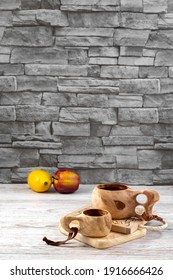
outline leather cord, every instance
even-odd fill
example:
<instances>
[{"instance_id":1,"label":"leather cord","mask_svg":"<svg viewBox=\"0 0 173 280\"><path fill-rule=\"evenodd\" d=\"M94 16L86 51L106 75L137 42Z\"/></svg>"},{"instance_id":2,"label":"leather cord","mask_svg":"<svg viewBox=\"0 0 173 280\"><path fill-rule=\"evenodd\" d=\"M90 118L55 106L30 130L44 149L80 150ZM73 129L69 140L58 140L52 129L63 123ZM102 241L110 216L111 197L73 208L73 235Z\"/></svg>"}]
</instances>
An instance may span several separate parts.
<instances>
[{"instance_id":1,"label":"leather cord","mask_svg":"<svg viewBox=\"0 0 173 280\"><path fill-rule=\"evenodd\" d=\"M48 237L44 237L43 240L44 241L49 245L54 246L58 246L63 245L69 241L70 240L74 238L76 237L74 236L76 236L78 232L78 228L77 227L73 227L72 226L71 231L68 235L67 239L66 239L62 241L53 241L46 238Z\"/></svg>"}]
</instances>

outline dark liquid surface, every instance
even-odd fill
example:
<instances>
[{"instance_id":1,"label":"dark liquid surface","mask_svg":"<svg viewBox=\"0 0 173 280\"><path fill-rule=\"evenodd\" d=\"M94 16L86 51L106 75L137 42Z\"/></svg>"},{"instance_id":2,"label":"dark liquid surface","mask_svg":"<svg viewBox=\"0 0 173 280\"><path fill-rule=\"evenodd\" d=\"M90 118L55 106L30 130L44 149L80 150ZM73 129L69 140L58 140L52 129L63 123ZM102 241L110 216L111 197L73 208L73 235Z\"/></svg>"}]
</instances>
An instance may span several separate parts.
<instances>
[{"instance_id":1,"label":"dark liquid surface","mask_svg":"<svg viewBox=\"0 0 173 280\"><path fill-rule=\"evenodd\" d=\"M102 216L106 214L107 214L107 212L103 210L99 209L87 209L89 210L85 210L83 213L86 215L91 216Z\"/></svg>"},{"instance_id":2,"label":"dark liquid surface","mask_svg":"<svg viewBox=\"0 0 173 280\"><path fill-rule=\"evenodd\" d=\"M124 185L105 185L103 186L99 186L99 190L100 189L111 191L118 191L127 189L128 188Z\"/></svg>"}]
</instances>

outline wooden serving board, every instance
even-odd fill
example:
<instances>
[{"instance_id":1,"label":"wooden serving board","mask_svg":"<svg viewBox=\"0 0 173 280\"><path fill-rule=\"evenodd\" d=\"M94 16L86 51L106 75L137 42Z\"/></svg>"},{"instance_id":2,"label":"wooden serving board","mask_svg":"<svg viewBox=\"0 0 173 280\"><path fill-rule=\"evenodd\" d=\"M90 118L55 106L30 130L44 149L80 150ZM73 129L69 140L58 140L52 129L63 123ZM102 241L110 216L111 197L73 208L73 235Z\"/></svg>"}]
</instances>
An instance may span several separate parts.
<instances>
[{"instance_id":1,"label":"wooden serving board","mask_svg":"<svg viewBox=\"0 0 173 280\"><path fill-rule=\"evenodd\" d=\"M124 220L118 220L118 223L115 223L115 221L113 221L111 233L105 237L97 238L83 236L82 234L78 233L75 238L77 240L93 247L100 249L108 248L117 245L140 238L146 235L146 229L138 229L138 223L135 221L129 219L124 222ZM76 216L86 209L91 208L91 204L89 207L89 205L81 208L68 214ZM62 226L60 222L59 225L59 229L63 234L68 235L68 233ZM71 226L77 226L77 225L74 220L71 224ZM131 228L132 230L134 232L131 232ZM127 233L130 232L132 233Z\"/></svg>"}]
</instances>

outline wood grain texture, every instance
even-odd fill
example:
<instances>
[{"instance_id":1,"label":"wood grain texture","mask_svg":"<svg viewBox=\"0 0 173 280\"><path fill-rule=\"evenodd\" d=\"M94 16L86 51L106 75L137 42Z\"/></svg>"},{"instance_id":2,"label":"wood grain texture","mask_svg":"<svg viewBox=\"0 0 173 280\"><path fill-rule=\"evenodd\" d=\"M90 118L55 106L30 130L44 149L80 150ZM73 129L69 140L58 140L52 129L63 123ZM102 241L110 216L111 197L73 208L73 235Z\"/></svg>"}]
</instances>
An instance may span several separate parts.
<instances>
[{"instance_id":1,"label":"wood grain texture","mask_svg":"<svg viewBox=\"0 0 173 280\"><path fill-rule=\"evenodd\" d=\"M56 247L46 245L41 239L45 236L53 240L62 240L63 234L59 231L58 226L60 217L71 211L91 202L91 195L94 185L81 185L78 191L69 195L64 195L57 193L52 189L49 192L40 194L32 191L28 188L27 184L0 184L0 224L1 228L0 241L0 259L14 260L37 259L41 259L45 260L50 259L62 260L79 259L79 260L88 259L108 260L123 259L173 259L173 245L172 241L173 231L173 186L152 186L151 189L157 190L160 195L160 200L154 207L154 211L168 222L168 228L161 232L156 232L148 231L146 235L142 238L110 248L101 251L78 242L77 240L73 240L64 246ZM132 186L135 188L144 189L146 186ZM151 188L148 185L147 189Z\"/></svg>"}]
</instances>

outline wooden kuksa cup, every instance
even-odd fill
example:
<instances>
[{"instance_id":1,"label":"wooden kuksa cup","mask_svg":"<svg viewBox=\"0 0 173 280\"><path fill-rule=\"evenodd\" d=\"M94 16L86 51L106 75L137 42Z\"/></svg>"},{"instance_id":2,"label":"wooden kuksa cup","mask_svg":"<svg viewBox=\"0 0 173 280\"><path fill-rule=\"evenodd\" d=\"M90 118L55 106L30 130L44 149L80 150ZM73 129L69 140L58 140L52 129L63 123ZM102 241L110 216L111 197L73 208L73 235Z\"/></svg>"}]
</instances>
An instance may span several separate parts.
<instances>
[{"instance_id":1,"label":"wooden kuksa cup","mask_svg":"<svg viewBox=\"0 0 173 280\"><path fill-rule=\"evenodd\" d=\"M64 229L68 232L72 231L71 230L70 225L71 222L78 222L77 226L74 227L78 227L78 232L83 235L85 236L92 237L102 237L106 236L110 233L112 225L112 219L111 215L107 210L97 209L91 209L93 208L85 210L80 214L76 216L68 215L67 215L61 218L61 224Z\"/></svg>"},{"instance_id":2,"label":"wooden kuksa cup","mask_svg":"<svg viewBox=\"0 0 173 280\"><path fill-rule=\"evenodd\" d=\"M104 209L110 212L113 219L121 219L133 217L137 217L143 220L148 220L153 216L152 209L154 204L159 200L159 195L157 191L151 190L135 190L130 188L126 185L118 183L109 183L107 184L101 184L95 187L92 193L92 207L97 208ZM137 196L141 194L146 195L146 203L139 203L137 200Z\"/></svg>"}]
</instances>

